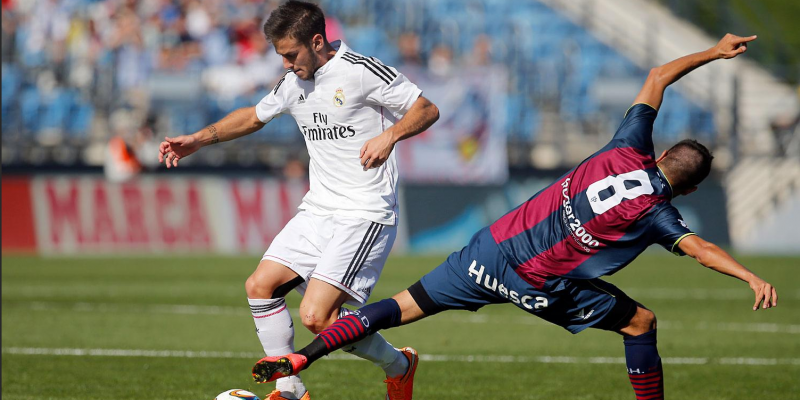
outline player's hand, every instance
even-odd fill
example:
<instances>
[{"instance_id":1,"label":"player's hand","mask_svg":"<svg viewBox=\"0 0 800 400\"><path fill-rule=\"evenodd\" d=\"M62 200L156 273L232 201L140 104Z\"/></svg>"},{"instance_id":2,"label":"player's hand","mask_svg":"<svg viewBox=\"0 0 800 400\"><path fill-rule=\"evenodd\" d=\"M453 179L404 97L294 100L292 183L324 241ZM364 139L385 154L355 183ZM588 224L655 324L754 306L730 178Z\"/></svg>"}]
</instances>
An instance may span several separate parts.
<instances>
[{"instance_id":1,"label":"player's hand","mask_svg":"<svg viewBox=\"0 0 800 400\"><path fill-rule=\"evenodd\" d=\"M392 133L388 130L375 137L367 141L362 147L360 153L360 162L365 171L372 168L377 168L384 164L394 148L395 142L392 137Z\"/></svg>"},{"instance_id":2,"label":"player's hand","mask_svg":"<svg viewBox=\"0 0 800 400\"><path fill-rule=\"evenodd\" d=\"M717 58L729 59L745 52L747 48L747 43L753 41L758 37L754 35L747 37L740 37L729 33L725 35L713 49L715 51Z\"/></svg>"},{"instance_id":3,"label":"player's hand","mask_svg":"<svg viewBox=\"0 0 800 400\"><path fill-rule=\"evenodd\" d=\"M200 143L194 136L188 135L182 135L173 138L165 137L165 141L161 142L159 149L159 163L164 162L167 168L177 167L179 160L197 151L200 147Z\"/></svg>"},{"instance_id":4,"label":"player's hand","mask_svg":"<svg viewBox=\"0 0 800 400\"><path fill-rule=\"evenodd\" d=\"M751 288L755 294L755 302L753 308L754 311L758 310L759 306L765 309L777 306L777 300L778 298L776 290L772 285L756 277L749 283Z\"/></svg>"}]
</instances>

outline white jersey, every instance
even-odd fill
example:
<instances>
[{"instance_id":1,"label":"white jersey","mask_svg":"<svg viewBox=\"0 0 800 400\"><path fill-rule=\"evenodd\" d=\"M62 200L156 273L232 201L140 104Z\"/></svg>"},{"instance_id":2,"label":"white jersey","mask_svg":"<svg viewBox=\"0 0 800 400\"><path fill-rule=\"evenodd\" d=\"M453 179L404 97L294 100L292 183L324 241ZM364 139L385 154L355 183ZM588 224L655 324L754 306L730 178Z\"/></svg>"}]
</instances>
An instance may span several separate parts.
<instances>
[{"instance_id":1,"label":"white jersey","mask_svg":"<svg viewBox=\"0 0 800 400\"><path fill-rule=\"evenodd\" d=\"M340 40L331 43L337 51L336 55L315 72L313 81L300 80L292 71L287 72L274 89L257 104L256 112L259 119L265 124L280 114L289 114L295 119L305 140L310 157L309 173L310 189L299 208L317 214L355 216L386 225L396 225L398 212L397 187L398 173L394 151L382 166L364 171L360 161L360 151L365 142L386 130L406 113L421 94L421 90L395 69L384 65L376 59L363 56L352 51Z\"/></svg>"}]
</instances>

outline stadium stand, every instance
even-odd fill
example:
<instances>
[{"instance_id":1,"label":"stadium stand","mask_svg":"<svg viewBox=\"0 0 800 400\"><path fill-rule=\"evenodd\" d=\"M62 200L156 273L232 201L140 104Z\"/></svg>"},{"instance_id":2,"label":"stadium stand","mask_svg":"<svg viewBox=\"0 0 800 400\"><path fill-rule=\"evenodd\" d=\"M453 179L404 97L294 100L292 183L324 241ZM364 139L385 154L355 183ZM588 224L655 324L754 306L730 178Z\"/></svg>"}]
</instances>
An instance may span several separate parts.
<instances>
[{"instance_id":1,"label":"stadium stand","mask_svg":"<svg viewBox=\"0 0 800 400\"><path fill-rule=\"evenodd\" d=\"M4 19L17 24L17 30L3 32L3 43L13 43L13 50L3 52L3 122L4 166L12 161L23 166L33 160L9 154L32 145L51 150L56 146L74 146L79 150L106 143L113 135L122 135L131 146L158 137L195 131L238 107L254 104L282 73L280 60L267 46L260 31L260 20L277 2L230 0L213 3L199 2L113 1L77 0L4 3ZM452 71L471 64L475 44L483 40L488 46L488 63L504 66L510 71L505 113L511 166L527 167L534 163L531 150L541 143L557 150L564 165L582 158L614 130L648 68L628 51L599 40L597 33L553 1L469 0L382 2L358 0L321 1L334 24L342 23L345 40L359 52L375 56L403 70L405 60L399 49L398 38L410 35L418 40L418 59L430 69L437 68L432 61L437 54L449 54ZM716 147L726 145L727 136L718 136L720 124L713 101L696 102L696 94L672 91L658 121L656 140L663 143L694 136ZM292 121L279 119L264 132L244 139L256 147L285 149L302 153L302 139ZM196 165L219 165L219 154L198 154L190 163ZM222 163L236 167L240 159L235 150L226 152ZM100 164L99 158L78 157L75 162ZM158 134L142 137L143 126Z\"/></svg>"}]
</instances>

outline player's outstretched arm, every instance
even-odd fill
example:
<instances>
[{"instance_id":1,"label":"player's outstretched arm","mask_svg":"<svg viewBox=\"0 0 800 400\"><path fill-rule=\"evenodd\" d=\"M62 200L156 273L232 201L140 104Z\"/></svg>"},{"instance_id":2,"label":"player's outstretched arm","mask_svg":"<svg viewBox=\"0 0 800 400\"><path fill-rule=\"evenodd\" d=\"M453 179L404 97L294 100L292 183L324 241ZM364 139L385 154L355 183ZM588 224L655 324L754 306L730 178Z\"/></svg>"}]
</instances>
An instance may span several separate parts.
<instances>
[{"instance_id":1,"label":"player's outstretched arm","mask_svg":"<svg viewBox=\"0 0 800 400\"><path fill-rule=\"evenodd\" d=\"M383 164L388 158L396 143L400 141L414 136L426 130L438 120L439 116L439 111L437 107L425 97L419 96L407 113L394 125L379 135L367 141L362 147L360 152L361 164L365 170L372 168L376 168Z\"/></svg>"},{"instance_id":2,"label":"player's outstretched arm","mask_svg":"<svg viewBox=\"0 0 800 400\"><path fill-rule=\"evenodd\" d=\"M238 138L254 132L262 128L265 124L258 119L254 106L236 110L217 122L191 135L183 135L172 138L166 137L159 147L159 162L164 162L168 168L177 167L179 160L192 154L204 146Z\"/></svg>"},{"instance_id":3,"label":"player's outstretched arm","mask_svg":"<svg viewBox=\"0 0 800 400\"><path fill-rule=\"evenodd\" d=\"M662 101L664 92L667 87L695 69L717 59L729 59L745 52L747 43L755 40L757 36L741 37L727 33L715 46L705 51L687 55L661 66L651 69L646 81L633 103L643 103L647 104L658 110Z\"/></svg>"},{"instance_id":4,"label":"player's outstretched arm","mask_svg":"<svg viewBox=\"0 0 800 400\"><path fill-rule=\"evenodd\" d=\"M747 282L755 294L755 303L753 307L754 311L760 307L765 308L776 307L778 298L776 290L773 286L756 275L738 262L726 252L714 244L704 240L694 235L685 238L679 242L678 246L684 253L694 258L701 264L718 272L735 277L743 281Z\"/></svg>"}]
</instances>

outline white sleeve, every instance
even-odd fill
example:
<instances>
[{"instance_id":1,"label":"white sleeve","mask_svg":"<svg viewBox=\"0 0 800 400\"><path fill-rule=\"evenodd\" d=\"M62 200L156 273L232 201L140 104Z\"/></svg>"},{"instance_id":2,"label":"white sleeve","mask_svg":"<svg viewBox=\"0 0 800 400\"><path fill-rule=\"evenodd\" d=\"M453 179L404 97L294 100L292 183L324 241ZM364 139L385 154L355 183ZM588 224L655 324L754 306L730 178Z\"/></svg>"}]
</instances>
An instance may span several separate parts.
<instances>
[{"instance_id":1,"label":"white sleeve","mask_svg":"<svg viewBox=\"0 0 800 400\"><path fill-rule=\"evenodd\" d=\"M418 87L395 69L391 67L384 65L378 60L374 58L368 58L362 73L361 81L362 89L368 103L385 107L391 111L396 117L402 117L412 106L422 92Z\"/></svg>"},{"instance_id":2,"label":"white sleeve","mask_svg":"<svg viewBox=\"0 0 800 400\"><path fill-rule=\"evenodd\" d=\"M285 93L286 89L281 90L287 75L284 75L276 85L274 89L272 90L264 97L260 101L255 107L257 116L262 123L267 123L286 110L286 105L284 93Z\"/></svg>"}]
</instances>

